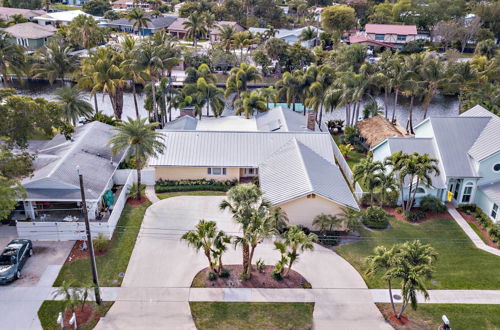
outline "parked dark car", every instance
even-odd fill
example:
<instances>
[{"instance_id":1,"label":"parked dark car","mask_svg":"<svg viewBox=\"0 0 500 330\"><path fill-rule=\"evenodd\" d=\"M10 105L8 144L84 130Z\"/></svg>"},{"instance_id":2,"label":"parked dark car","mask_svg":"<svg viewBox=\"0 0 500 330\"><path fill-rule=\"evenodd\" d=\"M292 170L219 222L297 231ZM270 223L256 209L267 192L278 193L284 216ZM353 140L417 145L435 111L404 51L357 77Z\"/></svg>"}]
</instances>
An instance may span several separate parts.
<instances>
[{"instance_id":1,"label":"parked dark car","mask_svg":"<svg viewBox=\"0 0 500 330\"><path fill-rule=\"evenodd\" d=\"M33 255L33 246L31 240L23 239L14 239L5 247L0 255L0 284L4 284L12 281L21 277L21 271L28 258Z\"/></svg>"}]
</instances>

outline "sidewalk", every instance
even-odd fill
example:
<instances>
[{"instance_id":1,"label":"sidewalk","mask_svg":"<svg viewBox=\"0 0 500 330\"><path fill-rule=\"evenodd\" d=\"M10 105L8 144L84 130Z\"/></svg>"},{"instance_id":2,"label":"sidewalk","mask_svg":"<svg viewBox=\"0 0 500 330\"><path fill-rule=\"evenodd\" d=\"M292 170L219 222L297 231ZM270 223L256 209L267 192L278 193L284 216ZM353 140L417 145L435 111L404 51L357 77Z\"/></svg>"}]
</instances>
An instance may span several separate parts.
<instances>
[{"instance_id":1,"label":"sidewalk","mask_svg":"<svg viewBox=\"0 0 500 330\"><path fill-rule=\"evenodd\" d=\"M147 185L145 189L145 193L146 197L150 200L151 203L155 203L160 201L155 192L155 186L153 185Z\"/></svg>"},{"instance_id":2,"label":"sidewalk","mask_svg":"<svg viewBox=\"0 0 500 330\"><path fill-rule=\"evenodd\" d=\"M489 246L485 244L482 240L470 226L467 222L453 206L448 206L448 211L452 216L456 222L470 239L476 247L480 249L498 256L500 256L500 250Z\"/></svg>"},{"instance_id":3,"label":"sidewalk","mask_svg":"<svg viewBox=\"0 0 500 330\"><path fill-rule=\"evenodd\" d=\"M500 290L428 290L430 299L426 301L422 295L418 293L417 297L419 303L444 304L491 304L500 305ZM374 302L386 303L390 303L390 298L388 289L370 289ZM402 295L399 289L393 290L393 295ZM397 303L401 302L401 300L397 300L393 300Z\"/></svg>"}]
</instances>

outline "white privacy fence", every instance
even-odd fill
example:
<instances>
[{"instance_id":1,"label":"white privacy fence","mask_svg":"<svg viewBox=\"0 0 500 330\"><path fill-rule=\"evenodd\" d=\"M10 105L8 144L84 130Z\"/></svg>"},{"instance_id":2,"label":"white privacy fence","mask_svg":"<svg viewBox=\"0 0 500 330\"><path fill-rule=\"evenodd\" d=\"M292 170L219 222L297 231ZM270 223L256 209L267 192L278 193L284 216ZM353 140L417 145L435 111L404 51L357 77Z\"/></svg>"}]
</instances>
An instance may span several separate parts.
<instances>
[{"instance_id":1,"label":"white privacy fence","mask_svg":"<svg viewBox=\"0 0 500 330\"><path fill-rule=\"evenodd\" d=\"M333 147L334 155L337 162L344 175L351 187L354 187L354 194L359 203L364 193L359 183L355 182L353 174L348 164L334 140L332 138L332 143Z\"/></svg>"},{"instance_id":2,"label":"white privacy fence","mask_svg":"<svg viewBox=\"0 0 500 330\"><path fill-rule=\"evenodd\" d=\"M85 222L22 222L18 221L16 225L18 236L21 238L36 240L66 241L71 240L81 240L86 239ZM123 182L124 177L117 177L115 183L124 185L124 186L114 205L110 216L108 220L104 222L90 222L90 227L93 238L101 233L110 238L111 238L115 229L127 200L129 191L135 179L135 171L128 171L125 181Z\"/></svg>"}]
</instances>

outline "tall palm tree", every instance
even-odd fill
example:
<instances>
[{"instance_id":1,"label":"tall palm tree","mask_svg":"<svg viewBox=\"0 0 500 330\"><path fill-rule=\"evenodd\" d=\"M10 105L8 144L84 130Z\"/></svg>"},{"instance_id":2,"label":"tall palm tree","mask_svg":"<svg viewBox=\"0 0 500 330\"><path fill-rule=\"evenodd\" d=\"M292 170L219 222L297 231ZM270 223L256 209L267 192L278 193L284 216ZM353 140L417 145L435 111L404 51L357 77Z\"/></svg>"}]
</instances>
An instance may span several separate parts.
<instances>
[{"instance_id":1,"label":"tall palm tree","mask_svg":"<svg viewBox=\"0 0 500 330\"><path fill-rule=\"evenodd\" d=\"M13 73L19 78L23 74L25 62L25 58L24 51L23 47L13 44L10 42L8 34L4 31L0 31L0 71L2 75L3 83L5 88L7 88L9 83L9 72Z\"/></svg>"},{"instance_id":2,"label":"tall palm tree","mask_svg":"<svg viewBox=\"0 0 500 330\"><path fill-rule=\"evenodd\" d=\"M313 250L314 248L313 243L317 240L317 236L314 233L306 234L298 226L294 225L294 226L289 227L288 231L283 234L283 241L276 241L275 246L282 254L286 254L288 260L287 267L284 277L288 276L291 270L293 265L297 260L299 256L299 251Z\"/></svg>"},{"instance_id":3,"label":"tall palm tree","mask_svg":"<svg viewBox=\"0 0 500 330\"><path fill-rule=\"evenodd\" d=\"M287 214L282 208L278 207L273 207L271 210L270 219L272 226L277 232L281 232L286 229L287 225L288 225L289 219Z\"/></svg>"},{"instance_id":4,"label":"tall palm tree","mask_svg":"<svg viewBox=\"0 0 500 330\"><path fill-rule=\"evenodd\" d=\"M274 104L276 100L277 92L274 86L270 86L266 88L261 88L258 90L261 97L266 100L266 104L268 111L270 108L270 101L273 101Z\"/></svg>"},{"instance_id":5,"label":"tall palm tree","mask_svg":"<svg viewBox=\"0 0 500 330\"><path fill-rule=\"evenodd\" d=\"M384 169L382 162L374 161L372 153L370 153L367 157L363 159L354 167L353 172L354 180L363 184L370 194L370 202L373 206L374 198L374 190L378 185L380 181L380 176Z\"/></svg>"},{"instance_id":6,"label":"tall palm tree","mask_svg":"<svg viewBox=\"0 0 500 330\"><path fill-rule=\"evenodd\" d=\"M127 14L126 18L131 21L133 22L133 23L132 27L135 32L136 30L138 34L141 34L141 30L142 32L145 27L147 27L151 20L150 18L142 8L135 7Z\"/></svg>"},{"instance_id":7,"label":"tall palm tree","mask_svg":"<svg viewBox=\"0 0 500 330\"><path fill-rule=\"evenodd\" d=\"M328 232L332 232L334 227L337 227L342 224L342 219L334 215L321 213L314 218L312 224L314 227L318 228L321 234L324 235Z\"/></svg>"},{"instance_id":8,"label":"tall palm tree","mask_svg":"<svg viewBox=\"0 0 500 330\"><path fill-rule=\"evenodd\" d=\"M255 211L264 208L270 208L270 203L263 199L262 192L258 187L253 184L240 184L230 189L227 193L226 199L221 202L219 206L221 210L227 210L232 214L233 220L239 224L241 229L242 233L238 241L242 245L243 267L243 277L248 278L250 275L250 242L245 238L248 238L248 232L251 230L252 218L255 214Z\"/></svg>"},{"instance_id":9,"label":"tall palm tree","mask_svg":"<svg viewBox=\"0 0 500 330\"><path fill-rule=\"evenodd\" d=\"M184 84L186 84L197 83L197 82L199 78L203 78L207 83L210 83L215 84L217 81L216 75L212 72L210 68L207 64L203 63L198 66L198 68L192 67L187 68L186 71L186 77L184 80Z\"/></svg>"},{"instance_id":10,"label":"tall palm tree","mask_svg":"<svg viewBox=\"0 0 500 330\"><path fill-rule=\"evenodd\" d=\"M296 104L302 93L304 92L301 88L301 81L304 77L302 71L297 70L291 73L289 72L285 72L280 80L276 82L275 86L278 93L278 99L284 99L289 107L292 106L292 110L295 112L296 108Z\"/></svg>"},{"instance_id":11,"label":"tall palm tree","mask_svg":"<svg viewBox=\"0 0 500 330\"><path fill-rule=\"evenodd\" d=\"M196 229L185 233L182 235L181 239L187 241L189 245L193 246L197 251L202 250L206 257L208 261L210 270L215 273L219 273L214 267L215 262L212 259L212 250L218 235L216 221L208 221L201 219L196 226Z\"/></svg>"},{"instance_id":12,"label":"tall palm tree","mask_svg":"<svg viewBox=\"0 0 500 330\"><path fill-rule=\"evenodd\" d=\"M424 115L424 120L427 116L428 108L433 98L437 92L439 85L446 80L444 68L443 64L438 58L426 58L421 66L420 75L426 85L425 90L425 96L423 101Z\"/></svg>"},{"instance_id":13,"label":"tall palm tree","mask_svg":"<svg viewBox=\"0 0 500 330\"><path fill-rule=\"evenodd\" d=\"M393 110L391 118L391 121L394 122L396 118L396 110L398 102L399 92L400 94L401 87L404 81L404 76L406 73L403 62L402 57L396 56L389 58L388 63L388 78L389 80L388 85L391 86L394 92L394 99Z\"/></svg>"},{"instance_id":14,"label":"tall palm tree","mask_svg":"<svg viewBox=\"0 0 500 330\"><path fill-rule=\"evenodd\" d=\"M163 136L154 130L158 125L158 123L147 123L147 118L142 119L140 118L133 119L129 117L127 123L120 123L116 128L117 132L112 137L109 142L112 147L112 152L115 154L127 149L129 154L135 157L137 176L137 186L136 199L141 201L141 168L145 165L147 158L163 153L165 146L163 142Z\"/></svg>"},{"instance_id":15,"label":"tall palm tree","mask_svg":"<svg viewBox=\"0 0 500 330\"><path fill-rule=\"evenodd\" d=\"M423 62L423 56L418 54L413 54L406 57L405 60L405 68L406 72L402 86L402 94L405 96L410 98L409 113L407 128L411 134L414 134L413 123L413 109L414 101L415 97L422 94L422 84L419 72Z\"/></svg>"},{"instance_id":16,"label":"tall palm tree","mask_svg":"<svg viewBox=\"0 0 500 330\"><path fill-rule=\"evenodd\" d=\"M398 189L400 193L400 197L403 208L405 207L404 202L404 195L405 173L403 171L410 157L408 154L401 152L403 151L399 151L392 154L384 159L384 166L391 169L391 174L395 175L398 185Z\"/></svg>"},{"instance_id":17,"label":"tall palm tree","mask_svg":"<svg viewBox=\"0 0 500 330\"><path fill-rule=\"evenodd\" d=\"M78 46L82 47L85 49L89 50L104 41L104 37L100 30L102 29L98 26L98 22L91 16L85 15L78 15L72 22L69 31L68 39L72 41L72 44L78 43Z\"/></svg>"},{"instance_id":18,"label":"tall palm tree","mask_svg":"<svg viewBox=\"0 0 500 330\"><path fill-rule=\"evenodd\" d=\"M224 107L223 93L224 93L222 89L216 87L216 85L211 83L207 83L204 78L199 78L196 84L198 92L199 92L204 100L204 104L207 109L207 118L210 114L211 110L216 118L221 114ZM200 117L201 119L201 112Z\"/></svg>"},{"instance_id":19,"label":"tall palm tree","mask_svg":"<svg viewBox=\"0 0 500 330\"><path fill-rule=\"evenodd\" d=\"M236 31L233 26L229 25L223 25L220 29L219 37L220 41L220 45L225 49L225 51L229 53L233 45L233 40L234 36L236 33Z\"/></svg>"},{"instance_id":20,"label":"tall palm tree","mask_svg":"<svg viewBox=\"0 0 500 330\"><path fill-rule=\"evenodd\" d=\"M204 15L198 12L193 12L188 18L183 24L183 25L186 30L186 38L193 40L193 45L196 51L198 40L205 38L209 32L205 24Z\"/></svg>"},{"instance_id":21,"label":"tall palm tree","mask_svg":"<svg viewBox=\"0 0 500 330\"><path fill-rule=\"evenodd\" d=\"M429 156L428 154L422 154L414 153L411 157L415 159L415 175L416 181L414 187L412 184L413 181L410 181L409 188L409 195L410 199L408 205L408 211L410 211L416 198L416 194L419 183L428 186L432 186L432 176L439 176L440 172L438 165L438 160ZM411 195L413 189L413 197Z\"/></svg>"},{"instance_id":22,"label":"tall palm tree","mask_svg":"<svg viewBox=\"0 0 500 330\"><path fill-rule=\"evenodd\" d=\"M382 207L387 200L387 196L388 194L397 190L397 185L393 173L389 173L387 174L381 173L380 177L379 175L379 180L377 189L380 196L380 204Z\"/></svg>"},{"instance_id":23,"label":"tall palm tree","mask_svg":"<svg viewBox=\"0 0 500 330\"><path fill-rule=\"evenodd\" d=\"M54 92L55 98L61 105L62 110L63 114L63 118L69 123L71 123L76 126L80 117L90 118L93 113L93 109L91 104L84 99L84 92L77 87L65 86L60 88Z\"/></svg>"},{"instance_id":24,"label":"tall palm tree","mask_svg":"<svg viewBox=\"0 0 500 330\"><path fill-rule=\"evenodd\" d=\"M305 28L307 29L302 30L302 31L299 37L299 40L304 42L313 40L314 41L313 46L315 46L315 40L317 36L317 32L313 29L310 27Z\"/></svg>"},{"instance_id":25,"label":"tall palm tree","mask_svg":"<svg viewBox=\"0 0 500 330\"><path fill-rule=\"evenodd\" d=\"M149 77L147 73L134 55L136 54L137 50L137 46L135 40L129 36L125 36L124 40L120 46L122 51L124 55L124 61L120 64L120 68L124 75L124 79L129 80L132 87L132 89L134 104L137 119L139 116L139 110L138 106L137 97L136 84L145 84L145 82Z\"/></svg>"},{"instance_id":26,"label":"tall palm tree","mask_svg":"<svg viewBox=\"0 0 500 330\"><path fill-rule=\"evenodd\" d=\"M265 99L260 95L258 91L252 91L251 93L247 92L242 92L239 99L235 103L235 114L239 115L243 114L247 120L253 115L255 111L260 112L265 112L269 109L266 105Z\"/></svg>"},{"instance_id":27,"label":"tall palm tree","mask_svg":"<svg viewBox=\"0 0 500 330\"><path fill-rule=\"evenodd\" d=\"M114 115L117 120L121 120L123 108L123 88L126 82L123 71L120 67L120 65L123 61L123 55L110 47L106 47L104 48L100 48L90 54L90 56L82 60L81 67L81 75L89 77L83 80L83 84L91 84L91 95L94 96L98 91L108 95L114 111Z\"/></svg>"},{"instance_id":28,"label":"tall palm tree","mask_svg":"<svg viewBox=\"0 0 500 330\"><path fill-rule=\"evenodd\" d=\"M307 69L306 74L311 73L313 78L314 82L312 82L307 91L307 97L305 100L305 105L308 107L313 109L319 115L318 122L321 128L322 119L324 108L325 102L325 98L327 90L332 84L334 80L334 71L332 67L324 65L316 69L312 66Z\"/></svg>"},{"instance_id":29,"label":"tall palm tree","mask_svg":"<svg viewBox=\"0 0 500 330\"><path fill-rule=\"evenodd\" d=\"M40 49L38 53L36 54L37 62L34 67L35 78L44 78L48 80L50 84L53 84L56 79L60 79L63 86L66 74L70 73L74 70L76 62L74 55L69 54L73 50L69 47L56 40L53 40Z\"/></svg>"},{"instance_id":30,"label":"tall palm tree","mask_svg":"<svg viewBox=\"0 0 500 330\"><path fill-rule=\"evenodd\" d=\"M241 62L240 67L235 67L231 69L230 74L226 82L226 86L225 95L226 98L235 92L238 97L240 93L247 91L249 83L253 81L258 81L262 79L262 77L255 66L246 64Z\"/></svg>"}]
</instances>

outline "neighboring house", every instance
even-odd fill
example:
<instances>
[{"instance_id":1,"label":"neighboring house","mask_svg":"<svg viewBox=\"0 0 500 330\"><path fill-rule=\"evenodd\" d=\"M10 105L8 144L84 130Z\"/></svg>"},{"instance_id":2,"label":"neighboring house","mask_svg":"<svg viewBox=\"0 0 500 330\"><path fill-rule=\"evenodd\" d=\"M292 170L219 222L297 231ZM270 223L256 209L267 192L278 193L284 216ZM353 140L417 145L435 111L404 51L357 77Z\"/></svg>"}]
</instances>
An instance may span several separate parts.
<instances>
[{"instance_id":1,"label":"neighboring house","mask_svg":"<svg viewBox=\"0 0 500 330\"><path fill-rule=\"evenodd\" d=\"M236 32L241 32L245 30L241 25L235 22L227 21L218 21L213 29L210 29L208 38L212 42L218 41L218 36L220 32L220 26L233 26ZM187 32L187 30L184 26L184 22L186 22L188 18L182 18L178 17L167 29L167 30L171 35L175 36L179 39L184 39Z\"/></svg>"},{"instance_id":2,"label":"neighboring house","mask_svg":"<svg viewBox=\"0 0 500 330\"><path fill-rule=\"evenodd\" d=\"M22 14L25 19L32 20L34 17L46 14L47 13L43 10L38 10L24 9L16 8L0 7L0 19L9 21L12 15Z\"/></svg>"},{"instance_id":3,"label":"neighboring house","mask_svg":"<svg viewBox=\"0 0 500 330\"><path fill-rule=\"evenodd\" d=\"M66 25L70 23L78 16L83 15L92 16L80 10L72 10L70 11L64 11L48 13L40 16L34 17L33 20L38 22L39 25L51 25L55 26Z\"/></svg>"},{"instance_id":4,"label":"neighboring house","mask_svg":"<svg viewBox=\"0 0 500 330\"><path fill-rule=\"evenodd\" d=\"M149 35L161 30L165 30L178 18L175 16L164 15L166 16L149 16L151 21L147 23L147 27L143 28L140 34L143 35ZM113 21L101 24L103 26L115 28L122 32L132 33L135 32L133 27L134 21L126 18L121 18Z\"/></svg>"},{"instance_id":5,"label":"neighboring house","mask_svg":"<svg viewBox=\"0 0 500 330\"><path fill-rule=\"evenodd\" d=\"M384 48L389 49L396 48L391 44L368 39L365 35L361 34L357 35L349 36L349 40L348 38L350 44L361 44L366 45L371 49L380 49Z\"/></svg>"},{"instance_id":6,"label":"neighboring house","mask_svg":"<svg viewBox=\"0 0 500 330\"><path fill-rule=\"evenodd\" d=\"M80 208L81 197L77 167L84 178L84 184L89 219L96 219L104 206L106 196L114 185L113 176L119 165L125 157L125 151L113 156L108 142L115 132L113 126L95 121L78 127L69 141L63 135L59 135L48 141L30 141L29 150L35 157L33 164L34 173L21 181L27 195L22 201L21 218L29 218L33 221L60 221L69 216L82 220L82 214Z\"/></svg>"},{"instance_id":7,"label":"neighboring house","mask_svg":"<svg viewBox=\"0 0 500 330\"><path fill-rule=\"evenodd\" d=\"M432 176L432 187L421 186L417 188L417 203L420 198L427 195L435 196L444 201L448 201L448 192L450 192L451 200L455 205L475 203L496 222L500 220L498 209L500 205L500 118L478 105L458 116L450 117L430 117L415 127L415 138L388 138L372 149L375 160L381 160L395 152L400 151L407 153L426 153L439 161L440 176Z\"/></svg>"},{"instance_id":8,"label":"neighboring house","mask_svg":"<svg viewBox=\"0 0 500 330\"><path fill-rule=\"evenodd\" d=\"M41 26L37 24L31 22L27 22L14 25L2 30L9 34L11 38L13 43L25 47L28 51L32 51L41 47L45 45L49 38L55 34L56 28L52 26Z\"/></svg>"},{"instance_id":9,"label":"neighboring house","mask_svg":"<svg viewBox=\"0 0 500 330\"><path fill-rule=\"evenodd\" d=\"M363 36L368 40L391 45L397 48L402 48L402 46L408 42L416 40L417 34L417 29L415 25L406 25L384 24L366 24L365 29Z\"/></svg>"},{"instance_id":10,"label":"neighboring house","mask_svg":"<svg viewBox=\"0 0 500 330\"><path fill-rule=\"evenodd\" d=\"M267 117L265 113L252 120L255 124L256 131L218 131L200 130L199 126L207 120L197 121L189 116L181 117L159 132L164 136L165 146L164 153L149 160L149 166L154 168L156 179L174 180L191 179L235 180L246 182L257 176L264 195L274 206L279 206L287 213L291 224L299 224L311 227L314 217L322 213L335 215L341 213L343 207L358 209L356 201L334 160L333 141L329 133L307 130L306 124L298 124L298 119L303 123L315 115L305 116L278 108L270 111Z\"/></svg>"},{"instance_id":11,"label":"neighboring house","mask_svg":"<svg viewBox=\"0 0 500 330\"><path fill-rule=\"evenodd\" d=\"M315 41L318 41L321 33L324 31L313 26L304 27L295 29L277 29L274 37L282 40L290 44L292 44L299 41L301 45L308 48L312 48L316 44ZM312 39L313 40L301 41L300 38L302 33L305 29L309 28L316 32L316 38ZM249 28L249 31L255 34L265 34L268 29L264 28Z\"/></svg>"},{"instance_id":12,"label":"neighboring house","mask_svg":"<svg viewBox=\"0 0 500 330\"><path fill-rule=\"evenodd\" d=\"M146 10L151 10L153 6L149 3L140 1L126 0L118 0L111 3L114 10L127 10L136 7L142 8Z\"/></svg>"}]
</instances>

